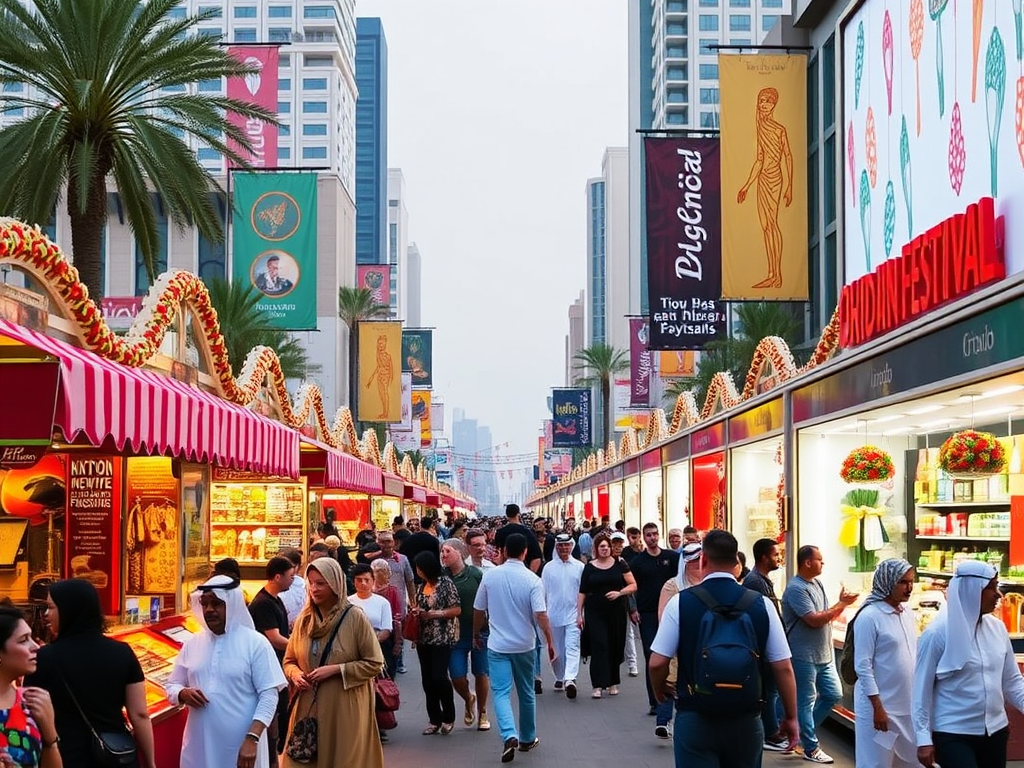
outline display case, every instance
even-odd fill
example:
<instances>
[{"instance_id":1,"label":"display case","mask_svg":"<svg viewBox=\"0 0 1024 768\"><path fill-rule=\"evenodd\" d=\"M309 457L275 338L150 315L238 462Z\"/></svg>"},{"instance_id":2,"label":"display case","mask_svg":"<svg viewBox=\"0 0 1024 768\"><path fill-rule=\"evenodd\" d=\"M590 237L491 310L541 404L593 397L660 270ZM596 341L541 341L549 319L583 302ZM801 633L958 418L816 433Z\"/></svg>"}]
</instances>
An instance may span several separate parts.
<instances>
[{"instance_id":1,"label":"display case","mask_svg":"<svg viewBox=\"0 0 1024 768\"><path fill-rule=\"evenodd\" d=\"M238 473L229 474L216 469L210 491L211 532L210 541L210 558L215 561L227 557L235 558L242 566L264 565L269 558L286 548L304 549L304 532L306 528L306 488L304 479L297 482L285 480L252 478L238 479Z\"/></svg>"}]
</instances>

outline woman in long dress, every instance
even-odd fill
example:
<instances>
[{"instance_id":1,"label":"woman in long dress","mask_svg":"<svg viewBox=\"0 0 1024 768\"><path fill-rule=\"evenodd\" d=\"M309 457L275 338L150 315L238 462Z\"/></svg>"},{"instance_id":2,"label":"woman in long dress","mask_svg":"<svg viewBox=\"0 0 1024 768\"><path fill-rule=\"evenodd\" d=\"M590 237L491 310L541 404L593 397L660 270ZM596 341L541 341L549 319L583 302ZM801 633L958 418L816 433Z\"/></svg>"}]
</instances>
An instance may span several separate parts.
<instances>
[{"instance_id":1,"label":"woman in long dress","mask_svg":"<svg viewBox=\"0 0 1024 768\"><path fill-rule=\"evenodd\" d=\"M317 760L307 763L296 763L285 753L282 757L282 768L301 768L305 766L329 766L341 768L384 768L383 752L375 716L375 697L374 680L384 667L384 659L375 633L367 617L360 610L350 610L342 567L332 558L320 558L308 565L306 577L309 600L297 619L289 640L284 660L284 671L297 698L291 712L288 733L290 738L296 722L309 714L315 697L315 714L319 724ZM319 664L326 643L338 623L342 622L324 664Z\"/></svg>"},{"instance_id":2,"label":"woman in long dress","mask_svg":"<svg viewBox=\"0 0 1024 768\"><path fill-rule=\"evenodd\" d=\"M607 534L601 532L593 540L593 559L586 564L581 579L578 601L578 623L581 629L581 658L590 658L590 673L593 689L592 698L601 698L603 689L610 695L617 695L625 645L627 613L626 596L636 591L636 583L627 563L621 558L615 558L611 553L611 542Z\"/></svg>"}]
</instances>

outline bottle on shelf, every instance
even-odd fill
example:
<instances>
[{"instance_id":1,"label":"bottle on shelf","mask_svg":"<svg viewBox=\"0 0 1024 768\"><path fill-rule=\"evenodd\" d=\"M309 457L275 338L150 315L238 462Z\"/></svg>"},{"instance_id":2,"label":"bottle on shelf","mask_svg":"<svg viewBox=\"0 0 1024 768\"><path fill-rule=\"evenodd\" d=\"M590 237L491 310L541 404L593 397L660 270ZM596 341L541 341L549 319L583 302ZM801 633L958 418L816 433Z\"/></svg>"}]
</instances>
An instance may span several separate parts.
<instances>
[{"instance_id":1,"label":"bottle on shelf","mask_svg":"<svg viewBox=\"0 0 1024 768\"><path fill-rule=\"evenodd\" d=\"M936 501L941 502L950 502L954 501L954 482L951 476L944 471L938 469L938 486L937 490Z\"/></svg>"}]
</instances>

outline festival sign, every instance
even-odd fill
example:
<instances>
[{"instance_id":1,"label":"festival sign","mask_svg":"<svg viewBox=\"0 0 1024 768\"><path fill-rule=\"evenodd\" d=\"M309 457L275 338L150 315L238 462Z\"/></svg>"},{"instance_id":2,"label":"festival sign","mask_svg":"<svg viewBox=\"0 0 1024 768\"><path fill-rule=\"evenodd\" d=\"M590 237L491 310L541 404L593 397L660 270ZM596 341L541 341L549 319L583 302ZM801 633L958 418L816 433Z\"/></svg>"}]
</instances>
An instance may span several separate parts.
<instances>
[{"instance_id":1,"label":"festival sign","mask_svg":"<svg viewBox=\"0 0 1024 768\"><path fill-rule=\"evenodd\" d=\"M390 276L391 264L377 264L373 265L357 265L357 287L371 291L374 302L380 305L390 307Z\"/></svg>"},{"instance_id":2,"label":"festival sign","mask_svg":"<svg viewBox=\"0 0 1024 768\"><path fill-rule=\"evenodd\" d=\"M433 437L432 430L432 416L431 401L432 393L428 390L414 390L412 394L412 412L414 422L418 420L420 424L420 447L426 448L431 446Z\"/></svg>"},{"instance_id":3,"label":"festival sign","mask_svg":"<svg viewBox=\"0 0 1024 768\"><path fill-rule=\"evenodd\" d=\"M726 334L726 317L722 304L720 186L720 155L718 139L672 138L645 138L646 174L646 217L648 252L648 286L650 321L648 348L654 350L697 350Z\"/></svg>"},{"instance_id":4,"label":"festival sign","mask_svg":"<svg viewBox=\"0 0 1024 768\"><path fill-rule=\"evenodd\" d=\"M228 53L245 64L258 70L244 76L227 78L227 97L237 101L253 103L273 114L277 113L279 81L278 83L279 51L278 46L229 46ZM229 122L244 133L252 146L252 152L245 150L229 137L228 146L247 160L253 168L272 168L278 166L278 140L279 130L277 126L257 118L248 118L229 110L227 114ZM229 161L229 167L239 167L234 163Z\"/></svg>"},{"instance_id":5,"label":"festival sign","mask_svg":"<svg viewBox=\"0 0 1024 768\"><path fill-rule=\"evenodd\" d=\"M553 447L560 448L585 447L591 445L591 390L582 388L573 388L569 389L554 389L552 394L553 416Z\"/></svg>"},{"instance_id":6,"label":"festival sign","mask_svg":"<svg viewBox=\"0 0 1024 768\"><path fill-rule=\"evenodd\" d=\"M650 388L652 368L651 352L648 348L649 324L645 318L629 318L630 342L629 346L630 356L630 398L629 402L631 407L648 407L650 400Z\"/></svg>"},{"instance_id":7,"label":"festival sign","mask_svg":"<svg viewBox=\"0 0 1024 768\"><path fill-rule=\"evenodd\" d=\"M260 294L258 307L275 327L290 330L316 330L317 239L316 224L317 202L317 179L315 173L239 173L232 174L235 185L235 224L233 228L232 279L251 285Z\"/></svg>"},{"instance_id":8,"label":"festival sign","mask_svg":"<svg viewBox=\"0 0 1024 768\"><path fill-rule=\"evenodd\" d=\"M807 59L805 55L719 54L721 114L722 298L729 300L787 300L804 301L808 300L807 125L806 97Z\"/></svg>"},{"instance_id":9,"label":"festival sign","mask_svg":"<svg viewBox=\"0 0 1024 768\"><path fill-rule=\"evenodd\" d=\"M432 330L408 329L402 332L402 371L411 374L413 386L423 388L432 388Z\"/></svg>"},{"instance_id":10,"label":"festival sign","mask_svg":"<svg viewBox=\"0 0 1024 768\"><path fill-rule=\"evenodd\" d=\"M180 556L179 527L180 522L178 481L173 474L171 458L158 457L131 457L126 460L126 529L124 547L127 559L127 593L133 595L164 595L164 608L174 609L174 597L179 582L178 565Z\"/></svg>"},{"instance_id":11,"label":"festival sign","mask_svg":"<svg viewBox=\"0 0 1024 768\"><path fill-rule=\"evenodd\" d=\"M379 422L392 423L401 421L401 386L400 373L396 359L401 350L401 321L362 321L357 324L358 330L358 420L364 422Z\"/></svg>"},{"instance_id":12,"label":"festival sign","mask_svg":"<svg viewBox=\"0 0 1024 768\"><path fill-rule=\"evenodd\" d=\"M1020 217L1024 198L1024 83L1024 43L1019 2L960 2L914 0L906 3L857 3L840 21L841 112L836 128L844 144L840 156L843 225L844 285L877 271L880 265L906 254L906 246L964 211L971 202L992 197L995 217L1011 222ZM1005 232L1006 275L1024 271L1024 249L1020 227L1008 226Z\"/></svg>"},{"instance_id":13,"label":"festival sign","mask_svg":"<svg viewBox=\"0 0 1024 768\"><path fill-rule=\"evenodd\" d=\"M97 591L105 614L116 615L121 614L120 589L121 531L118 523L122 489L122 461L120 457L95 454L75 454L67 459L67 544L65 548L65 573L72 578L82 578L93 584ZM52 496L60 498L60 508L64 506L64 482L62 477L58 488L54 482Z\"/></svg>"}]
</instances>

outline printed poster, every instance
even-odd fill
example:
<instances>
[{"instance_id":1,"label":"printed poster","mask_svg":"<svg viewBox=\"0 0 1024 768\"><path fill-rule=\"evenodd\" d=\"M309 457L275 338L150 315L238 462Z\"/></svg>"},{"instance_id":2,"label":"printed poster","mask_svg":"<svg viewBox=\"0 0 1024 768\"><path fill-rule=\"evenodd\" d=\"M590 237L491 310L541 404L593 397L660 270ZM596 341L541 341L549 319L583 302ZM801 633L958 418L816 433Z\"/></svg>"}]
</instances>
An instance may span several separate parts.
<instances>
[{"instance_id":1,"label":"printed poster","mask_svg":"<svg viewBox=\"0 0 1024 768\"><path fill-rule=\"evenodd\" d=\"M383 422L392 423L401 421L401 384L400 369L396 359L401 351L401 321L360 321L358 325L358 420L364 422Z\"/></svg>"},{"instance_id":2,"label":"printed poster","mask_svg":"<svg viewBox=\"0 0 1024 768\"><path fill-rule=\"evenodd\" d=\"M554 389L552 395L553 419L553 447L560 448L585 447L591 445L592 418L591 403L591 390L582 388L572 388L568 389Z\"/></svg>"},{"instance_id":3,"label":"printed poster","mask_svg":"<svg viewBox=\"0 0 1024 768\"><path fill-rule=\"evenodd\" d=\"M432 330L412 330L404 330L402 334L402 371L411 374L414 387L432 388Z\"/></svg>"},{"instance_id":4,"label":"printed poster","mask_svg":"<svg viewBox=\"0 0 1024 768\"><path fill-rule=\"evenodd\" d=\"M227 82L227 97L234 100L253 103L273 114L277 115L279 82L278 78L279 64L279 46L254 46L230 46L227 53L257 70L242 77L230 77ZM252 152L243 149L229 137L227 146L246 159L254 168L272 168L278 166L278 127L259 119L248 118L229 110L227 114L229 122L245 134L252 145ZM240 167L228 159L229 167Z\"/></svg>"},{"instance_id":5,"label":"printed poster","mask_svg":"<svg viewBox=\"0 0 1024 768\"><path fill-rule=\"evenodd\" d=\"M175 594L178 587L178 566L181 555L179 540L179 502L178 481L172 473L172 460L165 457L131 457L126 460L126 494L125 547L127 572L127 593L132 595L155 594Z\"/></svg>"},{"instance_id":6,"label":"printed poster","mask_svg":"<svg viewBox=\"0 0 1024 768\"><path fill-rule=\"evenodd\" d=\"M390 307L390 275L391 265L385 264L377 264L373 265L357 265L357 287L369 290L373 296L374 303Z\"/></svg>"}]
</instances>

